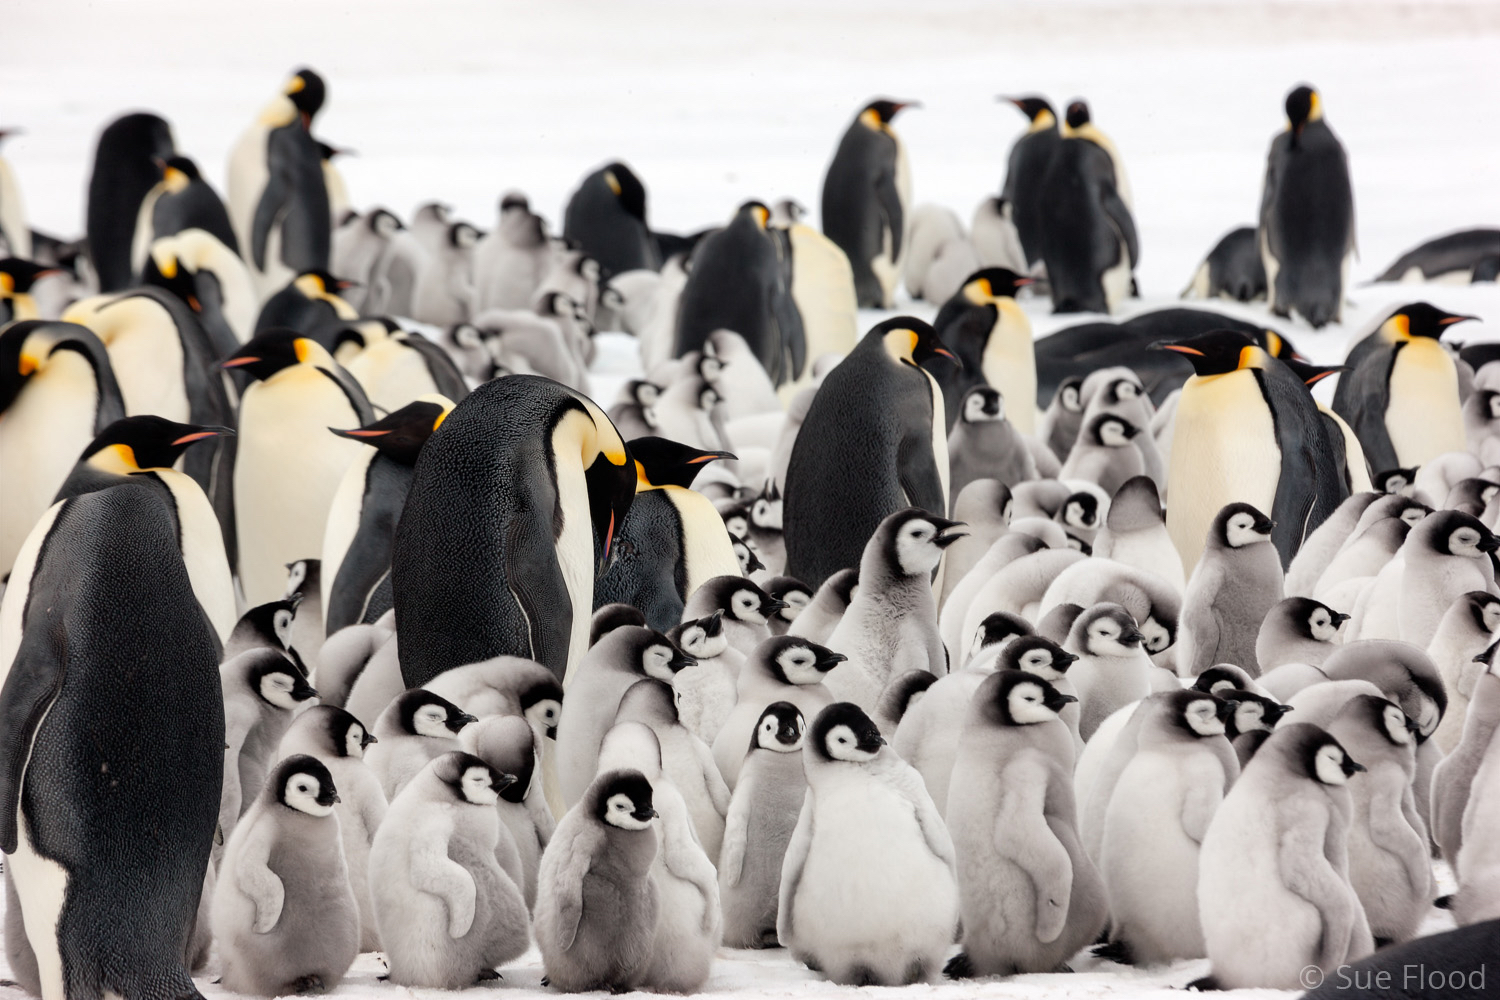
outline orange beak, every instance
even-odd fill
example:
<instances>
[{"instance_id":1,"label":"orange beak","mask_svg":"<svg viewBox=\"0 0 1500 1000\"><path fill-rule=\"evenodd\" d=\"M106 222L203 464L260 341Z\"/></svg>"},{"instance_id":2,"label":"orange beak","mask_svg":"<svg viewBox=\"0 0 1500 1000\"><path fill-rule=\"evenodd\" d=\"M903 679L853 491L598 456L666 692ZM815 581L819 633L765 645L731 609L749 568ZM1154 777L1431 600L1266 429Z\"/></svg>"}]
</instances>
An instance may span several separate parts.
<instances>
[{"instance_id":1,"label":"orange beak","mask_svg":"<svg viewBox=\"0 0 1500 1000\"><path fill-rule=\"evenodd\" d=\"M1199 356L1204 356L1202 351L1181 345L1167 344L1163 344L1160 348L1167 350L1186 355Z\"/></svg>"},{"instance_id":2,"label":"orange beak","mask_svg":"<svg viewBox=\"0 0 1500 1000\"><path fill-rule=\"evenodd\" d=\"M184 445L193 442L216 436L221 432L214 430L206 430L187 434L180 437L171 442L172 446Z\"/></svg>"},{"instance_id":3,"label":"orange beak","mask_svg":"<svg viewBox=\"0 0 1500 1000\"><path fill-rule=\"evenodd\" d=\"M388 430L370 430L360 429L342 432L347 436L365 438L372 438L386 435L392 432Z\"/></svg>"},{"instance_id":4,"label":"orange beak","mask_svg":"<svg viewBox=\"0 0 1500 1000\"><path fill-rule=\"evenodd\" d=\"M226 368L234 368L258 362L261 358L253 357L247 357L235 358L221 362L221 367Z\"/></svg>"}]
</instances>

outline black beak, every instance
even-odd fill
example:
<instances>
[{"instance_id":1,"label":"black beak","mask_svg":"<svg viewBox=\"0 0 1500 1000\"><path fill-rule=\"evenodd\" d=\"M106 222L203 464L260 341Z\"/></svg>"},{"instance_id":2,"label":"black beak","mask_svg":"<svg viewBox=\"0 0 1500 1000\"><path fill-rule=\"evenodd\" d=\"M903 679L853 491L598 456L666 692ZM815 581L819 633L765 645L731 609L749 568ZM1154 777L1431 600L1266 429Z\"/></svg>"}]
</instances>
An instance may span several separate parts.
<instances>
[{"instance_id":1,"label":"black beak","mask_svg":"<svg viewBox=\"0 0 1500 1000\"><path fill-rule=\"evenodd\" d=\"M832 670L838 663L847 661L848 657L840 653L829 651L826 655L819 658L815 663L815 667L821 672L825 673Z\"/></svg>"},{"instance_id":2,"label":"black beak","mask_svg":"<svg viewBox=\"0 0 1500 1000\"><path fill-rule=\"evenodd\" d=\"M1476 547L1482 552L1487 553L1492 553L1500 548L1500 539L1493 534L1489 534L1478 542Z\"/></svg>"},{"instance_id":3,"label":"black beak","mask_svg":"<svg viewBox=\"0 0 1500 1000\"><path fill-rule=\"evenodd\" d=\"M1127 646L1131 646L1143 641L1144 635L1138 629L1130 628L1121 633L1120 640L1121 644Z\"/></svg>"},{"instance_id":4,"label":"black beak","mask_svg":"<svg viewBox=\"0 0 1500 1000\"><path fill-rule=\"evenodd\" d=\"M1065 672L1071 664L1078 660L1079 656L1063 651L1061 651L1055 655L1053 668L1059 672Z\"/></svg>"},{"instance_id":5,"label":"black beak","mask_svg":"<svg viewBox=\"0 0 1500 1000\"><path fill-rule=\"evenodd\" d=\"M669 668L674 674L684 668L697 665L698 661L696 658L688 654L678 651L669 662Z\"/></svg>"},{"instance_id":6,"label":"black beak","mask_svg":"<svg viewBox=\"0 0 1500 1000\"><path fill-rule=\"evenodd\" d=\"M637 810L632 813L635 818L643 822L656 818L658 815L657 811L653 809L647 809L645 810Z\"/></svg>"},{"instance_id":7,"label":"black beak","mask_svg":"<svg viewBox=\"0 0 1500 1000\"><path fill-rule=\"evenodd\" d=\"M361 747L364 748L379 742L377 738L367 730L361 739Z\"/></svg>"},{"instance_id":8,"label":"black beak","mask_svg":"<svg viewBox=\"0 0 1500 1000\"><path fill-rule=\"evenodd\" d=\"M545 731L545 736L555 741L557 738L557 726L548 726Z\"/></svg>"},{"instance_id":9,"label":"black beak","mask_svg":"<svg viewBox=\"0 0 1500 1000\"><path fill-rule=\"evenodd\" d=\"M1368 768L1346 757L1344 768L1346 775L1351 775L1360 772L1365 772Z\"/></svg>"},{"instance_id":10,"label":"black beak","mask_svg":"<svg viewBox=\"0 0 1500 1000\"><path fill-rule=\"evenodd\" d=\"M770 598L762 604L760 610L763 616L768 618L779 611L789 607L789 604L776 598Z\"/></svg>"},{"instance_id":11,"label":"black beak","mask_svg":"<svg viewBox=\"0 0 1500 1000\"><path fill-rule=\"evenodd\" d=\"M1269 535L1275 526L1275 522L1269 518L1262 516L1255 521L1254 530L1258 533Z\"/></svg>"},{"instance_id":12,"label":"black beak","mask_svg":"<svg viewBox=\"0 0 1500 1000\"><path fill-rule=\"evenodd\" d=\"M447 726L451 731L456 733L462 730L466 726L477 721L476 717L467 713L461 712L455 716L452 716L448 719Z\"/></svg>"},{"instance_id":13,"label":"black beak","mask_svg":"<svg viewBox=\"0 0 1500 1000\"><path fill-rule=\"evenodd\" d=\"M493 789L498 792L503 790L515 784L518 780L517 776L510 774L501 772L496 774L491 783Z\"/></svg>"},{"instance_id":14,"label":"black beak","mask_svg":"<svg viewBox=\"0 0 1500 1000\"><path fill-rule=\"evenodd\" d=\"M297 701L304 701L317 697L318 692L304 681L295 684L291 693L292 698Z\"/></svg>"},{"instance_id":15,"label":"black beak","mask_svg":"<svg viewBox=\"0 0 1500 1000\"><path fill-rule=\"evenodd\" d=\"M1332 623L1335 628L1339 627L1344 622L1350 620L1351 616L1352 615L1334 612L1332 616Z\"/></svg>"},{"instance_id":16,"label":"black beak","mask_svg":"<svg viewBox=\"0 0 1500 1000\"><path fill-rule=\"evenodd\" d=\"M797 728L791 725L779 726L777 733L777 741L784 745L791 745L795 743L800 735Z\"/></svg>"}]
</instances>

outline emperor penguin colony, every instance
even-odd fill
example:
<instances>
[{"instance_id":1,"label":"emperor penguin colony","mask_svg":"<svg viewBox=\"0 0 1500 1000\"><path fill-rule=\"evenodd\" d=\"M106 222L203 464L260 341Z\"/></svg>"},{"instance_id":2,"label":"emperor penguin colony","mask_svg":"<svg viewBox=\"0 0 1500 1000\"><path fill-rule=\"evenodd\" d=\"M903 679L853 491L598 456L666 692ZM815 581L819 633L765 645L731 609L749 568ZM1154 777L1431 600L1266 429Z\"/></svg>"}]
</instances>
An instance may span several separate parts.
<instances>
[{"instance_id":1,"label":"emperor penguin colony","mask_svg":"<svg viewBox=\"0 0 1500 1000\"><path fill-rule=\"evenodd\" d=\"M1266 160L1245 159L1242 219L1190 218L1206 253L1171 291L1141 286L1162 200L1151 143L1113 103L1015 86L975 127L1015 135L974 208L914 202L914 160L937 117L914 99L861 94L821 124L821 148L790 174L821 188L741 190L734 163L665 172L643 146L548 152L579 180L551 216L517 189L492 190L495 216L463 220L437 175L406 217L320 131L344 128L340 74L250 63L264 86L223 104L240 136L229 156L150 109L100 122L77 232L61 237L30 228L24 197L50 181L26 159L0 162L0 827L5 883L3 993L53 1000L174 1000L319 992L398 997L405 988L768 994L1027 977L1036 994L1167 988L1296 990L1420 954L1453 976L1491 975L1500 909L1500 347L1492 340L1500 243L1489 163L1489 216L1423 242L1381 272L1356 249L1388 209L1361 187L1359 125L1382 96L1276 78L1236 129ZM722 205L680 232L662 225L680 185L717 183ZM1225 115L1185 89L1172 96L1178 115ZM1410 184L1399 212L1420 217L1424 187ZM786 129L805 111L786 104L764 114ZM1186 305L1148 306L1186 284ZM174 110L199 123L207 97Z\"/></svg>"}]
</instances>

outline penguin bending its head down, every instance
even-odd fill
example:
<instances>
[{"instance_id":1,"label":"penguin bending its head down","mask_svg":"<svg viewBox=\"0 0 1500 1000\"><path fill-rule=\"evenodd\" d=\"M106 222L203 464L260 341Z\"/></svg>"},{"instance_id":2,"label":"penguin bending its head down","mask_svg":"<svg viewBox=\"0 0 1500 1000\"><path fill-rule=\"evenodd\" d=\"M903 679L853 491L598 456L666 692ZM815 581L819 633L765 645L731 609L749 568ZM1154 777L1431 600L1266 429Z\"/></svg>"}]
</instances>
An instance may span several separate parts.
<instances>
[{"instance_id":1,"label":"penguin bending its head down","mask_svg":"<svg viewBox=\"0 0 1500 1000\"><path fill-rule=\"evenodd\" d=\"M626 164L616 161L602 167L585 177L570 199L564 214L563 237L580 245L584 252L598 261L606 277L640 269L657 271L661 269L662 257L647 223L647 193L644 185Z\"/></svg>"},{"instance_id":2,"label":"penguin bending its head down","mask_svg":"<svg viewBox=\"0 0 1500 1000\"><path fill-rule=\"evenodd\" d=\"M458 404L423 448L396 532L392 558L392 579L402 674L408 686L421 685L446 669L503 654L522 656L544 664L561 679L587 648L596 568L607 561L636 490L635 468L626 446L604 412L588 398L544 377L515 375L485 383ZM457 591L450 585L455 578L466 581Z\"/></svg>"},{"instance_id":3,"label":"penguin bending its head down","mask_svg":"<svg viewBox=\"0 0 1500 1000\"><path fill-rule=\"evenodd\" d=\"M1042 259L1041 187L1052 155L1060 139L1056 114L1050 103L1040 96L999 98L1013 105L1029 118L1028 130L1011 146L1005 179L1001 193L1001 213L1012 221L1024 255L1027 268L1031 268Z\"/></svg>"},{"instance_id":4,"label":"penguin bending its head down","mask_svg":"<svg viewBox=\"0 0 1500 1000\"><path fill-rule=\"evenodd\" d=\"M1331 433L1307 387L1286 365L1239 333L1216 330L1159 347L1186 356L1196 372L1183 387L1176 413L1168 474L1166 524L1187 572L1196 564L1211 522L1227 503L1245 502L1268 514L1275 523L1272 537L1285 567L1303 542L1341 503L1348 492Z\"/></svg>"},{"instance_id":5,"label":"penguin bending its head down","mask_svg":"<svg viewBox=\"0 0 1500 1000\"><path fill-rule=\"evenodd\" d=\"M97 274L101 293L129 288L134 278L131 256L142 203L161 178L158 162L174 156L174 141L169 123L155 114L140 112L117 117L100 133L89 183L86 224L90 259Z\"/></svg>"},{"instance_id":6,"label":"penguin bending its head down","mask_svg":"<svg viewBox=\"0 0 1500 1000\"><path fill-rule=\"evenodd\" d=\"M824 234L842 249L852 265L859 308L890 308L899 277L911 198L910 171L904 146L890 125L900 110L920 104L879 99L866 106L845 132L824 180L821 215Z\"/></svg>"}]
</instances>

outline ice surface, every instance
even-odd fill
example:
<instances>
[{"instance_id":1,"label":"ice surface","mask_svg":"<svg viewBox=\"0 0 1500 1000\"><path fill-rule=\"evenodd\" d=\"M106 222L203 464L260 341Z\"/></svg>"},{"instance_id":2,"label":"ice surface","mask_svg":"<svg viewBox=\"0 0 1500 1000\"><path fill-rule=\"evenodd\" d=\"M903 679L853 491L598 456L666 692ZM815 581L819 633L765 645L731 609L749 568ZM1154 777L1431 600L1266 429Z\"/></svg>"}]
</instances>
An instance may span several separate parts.
<instances>
[{"instance_id":1,"label":"ice surface","mask_svg":"<svg viewBox=\"0 0 1500 1000\"><path fill-rule=\"evenodd\" d=\"M83 194L96 131L120 111L152 109L172 120L178 144L221 190L228 148L292 68L311 64L329 80L330 99L315 132L360 154L340 161L356 206L383 204L406 216L419 201L441 198L483 228L492 224L500 192L519 187L555 222L577 179L606 159L627 159L648 184L653 225L686 232L725 220L743 199L795 197L816 215L822 174L839 135L863 101L880 93L926 103L897 121L912 160L916 199L949 205L967 222L977 201L999 189L1006 153L1024 120L995 95L1042 92L1058 103L1080 94L1121 151L1134 189L1144 308L1171 303L1221 233L1255 220L1267 141L1281 125L1284 92L1304 79L1317 85L1351 159L1361 253L1354 280L1366 281L1408 247L1451 229L1500 224L1500 113L1493 99L1500 5L1491 2L1067 3L1005 5L951 0L728 3L585 1L522 4L461 0L270 0L189 4L144 0L2 0L1 124L27 130L6 143L33 226L68 237L82 231ZM1032 976L875 992L892 998L1051 997L1167 997L1208 969L1204 960L1141 973L1082 957L1073 976ZM1319 332L1281 323L1314 361L1339 361L1348 340L1384 306L1418 298L1491 320L1467 336L1499 337L1500 293L1495 286L1354 287L1345 324ZM766 998L849 995L794 964L786 953L724 950L704 992ZM628 337L602 337L594 393L605 402L638 366ZM535 950L496 982L464 993L545 996ZM379 960L365 955L336 994L345 997L442 994L378 984ZM1071 322L1028 304L1039 335ZM1433 910L1427 930L1452 926L1448 914ZM1265 317L1264 307L1221 306L1242 316ZM1235 996L1286 996L1278 991L1245 991ZM206 997L226 995L202 979Z\"/></svg>"}]
</instances>

